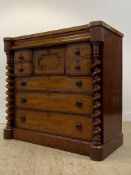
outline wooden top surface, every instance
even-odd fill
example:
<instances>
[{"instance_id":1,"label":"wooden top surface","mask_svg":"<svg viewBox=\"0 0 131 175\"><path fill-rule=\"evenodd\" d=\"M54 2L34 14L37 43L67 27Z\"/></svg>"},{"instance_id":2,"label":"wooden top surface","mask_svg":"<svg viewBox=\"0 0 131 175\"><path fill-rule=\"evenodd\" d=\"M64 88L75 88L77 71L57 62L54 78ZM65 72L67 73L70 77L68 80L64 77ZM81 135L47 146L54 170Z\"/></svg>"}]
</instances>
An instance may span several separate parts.
<instances>
[{"instance_id":1,"label":"wooden top surface","mask_svg":"<svg viewBox=\"0 0 131 175\"><path fill-rule=\"evenodd\" d=\"M31 38L40 37L50 35L60 34L74 31L83 30L87 29L94 26L102 26L107 29L120 36L123 37L123 33L120 32L114 28L102 21L94 21L92 22L91 22L88 24L83 25L79 26L78 26L67 28L55 30L45 32L39 33L28 35L21 36L15 37L7 37L3 39L6 40L21 40Z\"/></svg>"}]
</instances>

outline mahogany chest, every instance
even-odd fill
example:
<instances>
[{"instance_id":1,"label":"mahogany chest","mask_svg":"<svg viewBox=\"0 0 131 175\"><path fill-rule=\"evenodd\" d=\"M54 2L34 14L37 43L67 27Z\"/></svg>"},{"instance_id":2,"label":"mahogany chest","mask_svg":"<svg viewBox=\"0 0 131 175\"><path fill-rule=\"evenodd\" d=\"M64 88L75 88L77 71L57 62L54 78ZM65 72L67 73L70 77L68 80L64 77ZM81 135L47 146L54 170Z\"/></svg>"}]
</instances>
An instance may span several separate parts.
<instances>
[{"instance_id":1,"label":"mahogany chest","mask_svg":"<svg viewBox=\"0 0 131 175\"><path fill-rule=\"evenodd\" d=\"M4 139L17 139L68 151L90 156L91 160L102 160L110 154L123 143L122 126L122 40L123 34L101 21L96 21L86 25L64 29L13 38L4 38L5 50L7 57L7 124L4 130Z\"/></svg>"}]
</instances>

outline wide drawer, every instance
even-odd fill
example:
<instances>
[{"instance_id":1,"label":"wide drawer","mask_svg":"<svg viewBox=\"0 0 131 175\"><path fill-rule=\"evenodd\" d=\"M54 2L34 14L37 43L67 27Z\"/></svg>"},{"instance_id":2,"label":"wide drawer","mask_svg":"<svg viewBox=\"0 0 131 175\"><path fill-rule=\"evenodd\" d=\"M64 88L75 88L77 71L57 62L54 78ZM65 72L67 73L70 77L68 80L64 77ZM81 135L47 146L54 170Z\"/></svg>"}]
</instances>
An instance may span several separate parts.
<instances>
[{"instance_id":1,"label":"wide drawer","mask_svg":"<svg viewBox=\"0 0 131 175\"><path fill-rule=\"evenodd\" d=\"M73 94L55 93L23 93L17 92L16 95L16 105L17 107L21 107L25 109L29 108L32 109L46 110L53 111L67 112L78 113L82 113L80 114L87 113L92 113L92 96L87 95Z\"/></svg>"},{"instance_id":2,"label":"wide drawer","mask_svg":"<svg viewBox=\"0 0 131 175\"><path fill-rule=\"evenodd\" d=\"M49 74L64 74L65 70L64 68L65 62L64 64L65 60L65 49L63 48L44 48L42 49L36 49L33 54L34 70L34 71L36 75Z\"/></svg>"},{"instance_id":3,"label":"wide drawer","mask_svg":"<svg viewBox=\"0 0 131 175\"><path fill-rule=\"evenodd\" d=\"M29 60L33 59L32 58L32 51L28 49L24 49L26 50L18 50L14 52L14 62L21 62Z\"/></svg>"},{"instance_id":4,"label":"wide drawer","mask_svg":"<svg viewBox=\"0 0 131 175\"><path fill-rule=\"evenodd\" d=\"M42 131L60 135L72 137L82 139L91 139L92 131L92 119L87 116L74 115L64 114L44 112L29 111L23 110L16 110L15 119L15 126L21 128L39 131Z\"/></svg>"},{"instance_id":5,"label":"wide drawer","mask_svg":"<svg viewBox=\"0 0 131 175\"><path fill-rule=\"evenodd\" d=\"M27 76L31 75L33 70L32 65L32 63L30 62L24 62L26 63L22 63L14 64L14 74L17 76L26 76L27 74Z\"/></svg>"},{"instance_id":6,"label":"wide drawer","mask_svg":"<svg viewBox=\"0 0 131 175\"><path fill-rule=\"evenodd\" d=\"M67 47L67 73L72 74L76 74L89 75L91 72L91 47L89 42L87 42L83 43L69 44Z\"/></svg>"},{"instance_id":7,"label":"wide drawer","mask_svg":"<svg viewBox=\"0 0 131 175\"><path fill-rule=\"evenodd\" d=\"M57 91L65 91L82 92L91 92L92 88L92 78L90 77L74 76L45 76L43 77L32 77L16 78L15 81L15 86L17 90L40 90Z\"/></svg>"}]
</instances>

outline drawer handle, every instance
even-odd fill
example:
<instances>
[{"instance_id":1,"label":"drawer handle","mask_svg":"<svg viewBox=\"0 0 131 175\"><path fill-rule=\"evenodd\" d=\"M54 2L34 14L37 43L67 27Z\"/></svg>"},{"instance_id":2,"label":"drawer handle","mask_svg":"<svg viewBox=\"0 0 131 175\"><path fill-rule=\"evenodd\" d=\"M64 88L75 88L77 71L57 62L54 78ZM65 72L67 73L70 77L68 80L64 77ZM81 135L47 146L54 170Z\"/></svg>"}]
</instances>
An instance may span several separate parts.
<instances>
[{"instance_id":1,"label":"drawer handle","mask_svg":"<svg viewBox=\"0 0 131 175\"><path fill-rule=\"evenodd\" d=\"M23 103L27 102L27 99L25 98L21 98L21 102Z\"/></svg>"},{"instance_id":2,"label":"drawer handle","mask_svg":"<svg viewBox=\"0 0 131 175\"><path fill-rule=\"evenodd\" d=\"M26 86L27 84L27 82L26 81L22 81L21 84L22 86Z\"/></svg>"},{"instance_id":3,"label":"drawer handle","mask_svg":"<svg viewBox=\"0 0 131 175\"><path fill-rule=\"evenodd\" d=\"M74 68L77 70L80 70L80 65L78 64L77 66L76 64Z\"/></svg>"},{"instance_id":4,"label":"drawer handle","mask_svg":"<svg viewBox=\"0 0 131 175\"><path fill-rule=\"evenodd\" d=\"M23 60L24 57L22 56L24 55L20 55L19 58L21 60Z\"/></svg>"},{"instance_id":5,"label":"drawer handle","mask_svg":"<svg viewBox=\"0 0 131 175\"><path fill-rule=\"evenodd\" d=\"M76 101L76 106L78 107L82 107L83 106L83 102L81 101Z\"/></svg>"},{"instance_id":6,"label":"drawer handle","mask_svg":"<svg viewBox=\"0 0 131 175\"><path fill-rule=\"evenodd\" d=\"M76 81L76 86L81 87L82 85L82 81L80 80L78 81Z\"/></svg>"},{"instance_id":7,"label":"drawer handle","mask_svg":"<svg viewBox=\"0 0 131 175\"><path fill-rule=\"evenodd\" d=\"M75 52L75 54L79 56L80 54L80 49L78 47Z\"/></svg>"},{"instance_id":8,"label":"drawer handle","mask_svg":"<svg viewBox=\"0 0 131 175\"><path fill-rule=\"evenodd\" d=\"M77 123L75 126L78 131L79 129L79 131L83 129L83 125L81 123Z\"/></svg>"},{"instance_id":9,"label":"drawer handle","mask_svg":"<svg viewBox=\"0 0 131 175\"><path fill-rule=\"evenodd\" d=\"M24 68L20 68L19 71L22 72L24 71Z\"/></svg>"},{"instance_id":10,"label":"drawer handle","mask_svg":"<svg viewBox=\"0 0 131 175\"><path fill-rule=\"evenodd\" d=\"M27 121L26 120L26 116L20 116L20 120L23 122Z\"/></svg>"}]
</instances>

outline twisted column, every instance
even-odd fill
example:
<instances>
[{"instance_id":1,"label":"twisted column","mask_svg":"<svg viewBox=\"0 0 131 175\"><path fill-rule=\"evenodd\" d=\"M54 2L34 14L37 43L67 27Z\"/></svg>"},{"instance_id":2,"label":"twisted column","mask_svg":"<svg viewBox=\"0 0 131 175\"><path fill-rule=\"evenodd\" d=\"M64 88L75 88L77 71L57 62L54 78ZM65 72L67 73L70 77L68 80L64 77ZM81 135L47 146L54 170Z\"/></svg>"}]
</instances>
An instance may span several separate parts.
<instances>
[{"instance_id":1,"label":"twisted column","mask_svg":"<svg viewBox=\"0 0 131 175\"><path fill-rule=\"evenodd\" d=\"M7 64L6 69L7 70L6 74L7 78L6 80L7 84L6 86L7 90L6 92L7 96L6 101L7 99L7 103L6 105L7 109L6 111L7 115L6 117L7 121L6 128L8 129L12 127L12 122L14 115L14 69L13 62L10 61L9 63L7 60ZM8 53L7 56L8 58Z\"/></svg>"},{"instance_id":2,"label":"twisted column","mask_svg":"<svg viewBox=\"0 0 131 175\"><path fill-rule=\"evenodd\" d=\"M6 97L7 102L6 107L7 107L6 114L7 112L6 121L7 119L6 128L4 130L4 138L7 139L11 139L13 134L12 129L13 125L14 113L14 86L15 86L14 79L14 61L13 56L11 50L11 42L9 41L5 41L5 50L7 57L7 63L6 67L7 73L6 71L7 80L6 78L7 86L6 84L7 92L6 90L7 98Z\"/></svg>"},{"instance_id":3,"label":"twisted column","mask_svg":"<svg viewBox=\"0 0 131 175\"><path fill-rule=\"evenodd\" d=\"M93 97L93 116L92 114L93 120L93 130L92 135L93 133L92 140L93 145L98 146L102 145L102 85L101 87L102 81L102 58L101 49L102 43L96 41L91 43L92 53L92 76L93 82L92 80L93 86L93 93L92 91Z\"/></svg>"}]
</instances>

